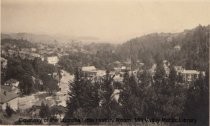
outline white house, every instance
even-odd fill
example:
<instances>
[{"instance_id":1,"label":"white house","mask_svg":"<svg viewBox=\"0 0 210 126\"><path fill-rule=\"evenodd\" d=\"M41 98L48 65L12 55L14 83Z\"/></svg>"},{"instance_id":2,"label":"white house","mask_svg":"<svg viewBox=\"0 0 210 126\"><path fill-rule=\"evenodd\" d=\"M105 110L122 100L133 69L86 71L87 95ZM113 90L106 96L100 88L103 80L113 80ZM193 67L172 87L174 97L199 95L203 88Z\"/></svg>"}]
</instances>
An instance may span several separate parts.
<instances>
[{"instance_id":1,"label":"white house","mask_svg":"<svg viewBox=\"0 0 210 126\"><path fill-rule=\"evenodd\" d=\"M4 84L4 85L9 86L18 87L19 83L20 82L14 79L9 79L11 80L7 80Z\"/></svg>"},{"instance_id":2,"label":"white house","mask_svg":"<svg viewBox=\"0 0 210 126\"><path fill-rule=\"evenodd\" d=\"M174 49L178 51L181 50L181 46L180 45L176 45L175 47L174 45Z\"/></svg>"},{"instance_id":3,"label":"white house","mask_svg":"<svg viewBox=\"0 0 210 126\"><path fill-rule=\"evenodd\" d=\"M51 57L47 57L47 61L49 64L53 64L53 65L57 64L59 60L57 56L49 56Z\"/></svg>"},{"instance_id":4,"label":"white house","mask_svg":"<svg viewBox=\"0 0 210 126\"><path fill-rule=\"evenodd\" d=\"M183 80L186 81L190 82L196 79L198 79L200 72L195 70L182 70L184 71L180 72L183 77Z\"/></svg>"},{"instance_id":5,"label":"white house","mask_svg":"<svg viewBox=\"0 0 210 126\"><path fill-rule=\"evenodd\" d=\"M95 66L84 66L86 67L82 67L82 71L85 77L86 76L92 77L97 75L97 72Z\"/></svg>"}]
</instances>

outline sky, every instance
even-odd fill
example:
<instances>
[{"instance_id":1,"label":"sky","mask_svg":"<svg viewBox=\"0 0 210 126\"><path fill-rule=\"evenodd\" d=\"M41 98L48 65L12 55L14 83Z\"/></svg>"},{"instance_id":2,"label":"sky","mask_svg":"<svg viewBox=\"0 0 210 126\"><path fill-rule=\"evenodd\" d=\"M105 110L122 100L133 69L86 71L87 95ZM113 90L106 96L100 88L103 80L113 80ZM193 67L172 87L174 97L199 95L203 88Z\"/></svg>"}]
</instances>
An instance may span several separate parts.
<instances>
[{"instance_id":1,"label":"sky","mask_svg":"<svg viewBox=\"0 0 210 126\"><path fill-rule=\"evenodd\" d=\"M30 33L55 35L96 37L104 41L117 42L121 42L150 33L157 32L172 32L170 33L180 32L186 29L191 29L199 25L206 25L210 24L210 0L136 0L1 0L1 32L6 33L26 32Z\"/></svg>"}]
</instances>

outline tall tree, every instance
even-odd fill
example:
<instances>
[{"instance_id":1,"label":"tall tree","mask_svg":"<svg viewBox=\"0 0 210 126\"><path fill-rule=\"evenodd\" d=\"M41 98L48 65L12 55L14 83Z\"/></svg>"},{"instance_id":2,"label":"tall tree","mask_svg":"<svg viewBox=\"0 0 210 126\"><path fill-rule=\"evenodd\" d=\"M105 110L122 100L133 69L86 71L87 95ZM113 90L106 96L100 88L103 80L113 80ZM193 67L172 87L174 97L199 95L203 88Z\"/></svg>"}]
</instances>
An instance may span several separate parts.
<instances>
[{"instance_id":1,"label":"tall tree","mask_svg":"<svg viewBox=\"0 0 210 126\"><path fill-rule=\"evenodd\" d=\"M14 111L7 102L6 106L6 110L5 110L8 117L11 117L14 112Z\"/></svg>"},{"instance_id":2,"label":"tall tree","mask_svg":"<svg viewBox=\"0 0 210 126\"><path fill-rule=\"evenodd\" d=\"M121 93L120 97L120 101L122 105L122 113L123 117L128 118L133 118L142 116L143 112L143 91L144 89L140 86L144 86L139 83L138 85L136 77L135 77L132 73L130 77L128 74L129 73L125 73L123 82L124 86L124 87Z\"/></svg>"},{"instance_id":3,"label":"tall tree","mask_svg":"<svg viewBox=\"0 0 210 126\"><path fill-rule=\"evenodd\" d=\"M65 117L66 118L77 118L81 120L83 120L89 117L94 116L91 112L92 112L94 108L98 107L99 103L99 99L97 87L97 83L95 83L91 80L85 77L83 77L81 76L81 72L78 68L77 70L76 68L74 76L74 81L69 83L69 98L67 102L67 111Z\"/></svg>"},{"instance_id":4,"label":"tall tree","mask_svg":"<svg viewBox=\"0 0 210 126\"><path fill-rule=\"evenodd\" d=\"M109 70L107 70L106 73L105 78L103 78L103 80L101 84L101 88L102 92L101 96L102 102L102 112L104 116L104 118L106 118L110 119L112 115L111 112L112 114L112 108L111 104L112 106L111 101L112 103L111 98L111 96L113 92L113 77L115 76L111 76L109 73Z\"/></svg>"},{"instance_id":5,"label":"tall tree","mask_svg":"<svg viewBox=\"0 0 210 126\"><path fill-rule=\"evenodd\" d=\"M190 86L189 90L187 92L187 98L185 106L184 115L184 117L191 118L193 118L197 120L197 125L208 126L209 120L208 116L209 106L209 80L208 71L205 73L207 73L205 77L204 77L200 75L198 80Z\"/></svg>"},{"instance_id":6,"label":"tall tree","mask_svg":"<svg viewBox=\"0 0 210 126\"><path fill-rule=\"evenodd\" d=\"M70 81L69 86L69 91L68 96L69 94L69 99L67 101L67 108L68 110L65 116L67 118L73 118L73 114L74 110L77 110L75 109L79 108L81 99L80 100L80 95L82 92L82 86L83 88L82 82L81 73L78 68L75 71L74 77L74 81L71 83Z\"/></svg>"},{"instance_id":7,"label":"tall tree","mask_svg":"<svg viewBox=\"0 0 210 126\"><path fill-rule=\"evenodd\" d=\"M50 110L48 104L44 104L44 102L42 102L41 104L40 113L39 111L39 116L42 118L50 118L51 115Z\"/></svg>"}]
</instances>

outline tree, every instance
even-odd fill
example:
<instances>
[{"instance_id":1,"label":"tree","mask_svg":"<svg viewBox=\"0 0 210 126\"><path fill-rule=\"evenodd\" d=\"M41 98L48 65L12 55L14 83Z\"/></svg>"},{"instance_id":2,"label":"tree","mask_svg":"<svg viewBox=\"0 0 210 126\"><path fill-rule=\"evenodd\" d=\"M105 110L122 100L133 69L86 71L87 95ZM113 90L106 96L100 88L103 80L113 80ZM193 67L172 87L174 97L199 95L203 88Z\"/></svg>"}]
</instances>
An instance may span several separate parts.
<instances>
[{"instance_id":1,"label":"tree","mask_svg":"<svg viewBox=\"0 0 210 126\"><path fill-rule=\"evenodd\" d=\"M132 73L130 77L126 71L123 81L124 87L121 93L120 97L120 101L122 105L122 114L124 118L129 118L142 117L144 113L145 97L146 88L149 84L147 78L146 72L144 72L142 76L141 74L139 77L139 82L138 84L137 79Z\"/></svg>"},{"instance_id":2,"label":"tree","mask_svg":"<svg viewBox=\"0 0 210 126\"><path fill-rule=\"evenodd\" d=\"M22 81L21 81L19 86L21 93L27 95L31 94L34 90L34 84L32 78L33 77L27 74L23 74L25 75L22 75Z\"/></svg>"},{"instance_id":3,"label":"tree","mask_svg":"<svg viewBox=\"0 0 210 126\"><path fill-rule=\"evenodd\" d=\"M82 77L81 75L81 71L77 68L75 71L74 77L74 81L69 83L69 98L67 102L67 111L65 117L66 118L76 118L82 120L83 120L91 116L91 112L97 107L98 107L99 102L99 98L98 93L97 86L96 82L95 84L85 77Z\"/></svg>"},{"instance_id":4,"label":"tree","mask_svg":"<svg viewBox=\"0 0 210 126\"><path fill-rule=\"evenodd\" d=\"M72 117L73 119L73 114L74 110L78 108L79 106L79 101L82 99L79 99L80 92L81 94L82 92L81 87L82 89L81 80L82 82L81 78L82 79L80 75L81 75L79 69L76 69L74 76L74 81L71 83L70 81L69 86L69 91L68 96L69 94L69 99L67 101L67 112L65 116L66 117L70 118Z\"/></svg>"},{"instance_id":5,"label":"tree","mask_svg":"<svg viewBox=\"0 0 210 126\"><path fill-rule=\"evenodd\" d=\"M114 89L113 83L113 79L115 75L111 76L109 70L106 70L106 74L102 81L101 86L99 90L100 90L100 95L101 101L100 99L101 107L101 117L104 118L110 119L113 118L117 117L119 114L119 113L117 109L118 107L119 109L118 103L114 102L111 97L113 93Z\"/></svg>"},{"instance_id":6,"label":"tree","mask_svg":"<svg viewBox=\"0 0 210 126\"><path fill-rule=\"evenodd\" d=\"M168 116L176 118L180 117L183 112L184 105L186 98L186 93L185 95L186 90L179 84L176 78L177 78L176 72L173 66L171 66L170 69L169 77L168 77L166 85L166 89L165 89L167 93L164 94L166 101L165 105L164 106L164 111Z\"/></svg>"},{"instance_id":7,"label":"tree","mask_svg":"<svg viewBox=\"0 0 210 126\"><path fill-rule=\"evenodd\" d=\"M158 118L161 117L167 116L164 110L164 105L167 101L167 100L164 96L168 93L167 90L166 84L167 86L166 75L165 70L163 66L162 60L158 59L158 56L156 60L157 64L155 74L153 78L154 80L154 82L152 86L153 93L152 93L153 95L151 101L152 104L152 102L155 103L150 105L152 106L150 106L153 111L154 111L153 114L154 114L153 116Z\"/></svg>"},{"instance_id":8,"label":"tree","mask_svg":"<svg viewBox=\"0 0 210 126\"><path fill-rule=\"evenodd\" d=\"M8 117L11 117L14 112L14 111L7 102L6 107L6 113Z\"/></svg>"},{"instance_id":9,"label":"tree","mask_svg":"<svg viewBox=\"0 0 210 126\"><path fill-rule=\"evenodd\" d=\"M199 79L192 84L187 92L187 99L185 104L184 115L185 118L193 118L197 120L197 125L208 126L209 118L208 120L209 102L209 78L208 71L205 73L207 73L205 77L199 76Z\"/></svg>"},{"instance_id":10,"label":"tree","mask_svg":"<svg viewBox=\"0 0 210 126\"><path fill-rule=\"evenodd\" d=\"M46 104L45 105L43 101L41 104L40 113L39 111L39 116L42 118L50 118L51 113L50 112L49 106Z\"/></svg>"}]
</instances>

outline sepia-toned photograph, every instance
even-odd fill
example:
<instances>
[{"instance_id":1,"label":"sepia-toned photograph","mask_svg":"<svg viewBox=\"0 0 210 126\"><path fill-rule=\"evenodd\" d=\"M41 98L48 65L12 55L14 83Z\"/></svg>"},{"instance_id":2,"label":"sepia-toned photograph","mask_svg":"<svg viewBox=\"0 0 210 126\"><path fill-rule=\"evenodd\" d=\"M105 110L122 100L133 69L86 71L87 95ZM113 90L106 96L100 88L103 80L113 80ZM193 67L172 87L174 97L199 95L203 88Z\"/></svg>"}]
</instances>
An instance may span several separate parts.
<instances>
[{"instance_id":1,"label":"sepia-toned photograph","mask_svg":"<svg viewBox=\"0 0 210 126\"><path fill-rule=\"evenodd\" d=\"M0 125L124 125L153 126L209 126L209 54L210 32L210 1L206 0L1 0L1 59L0 110Z\"/></svg>"}]
</instances>

